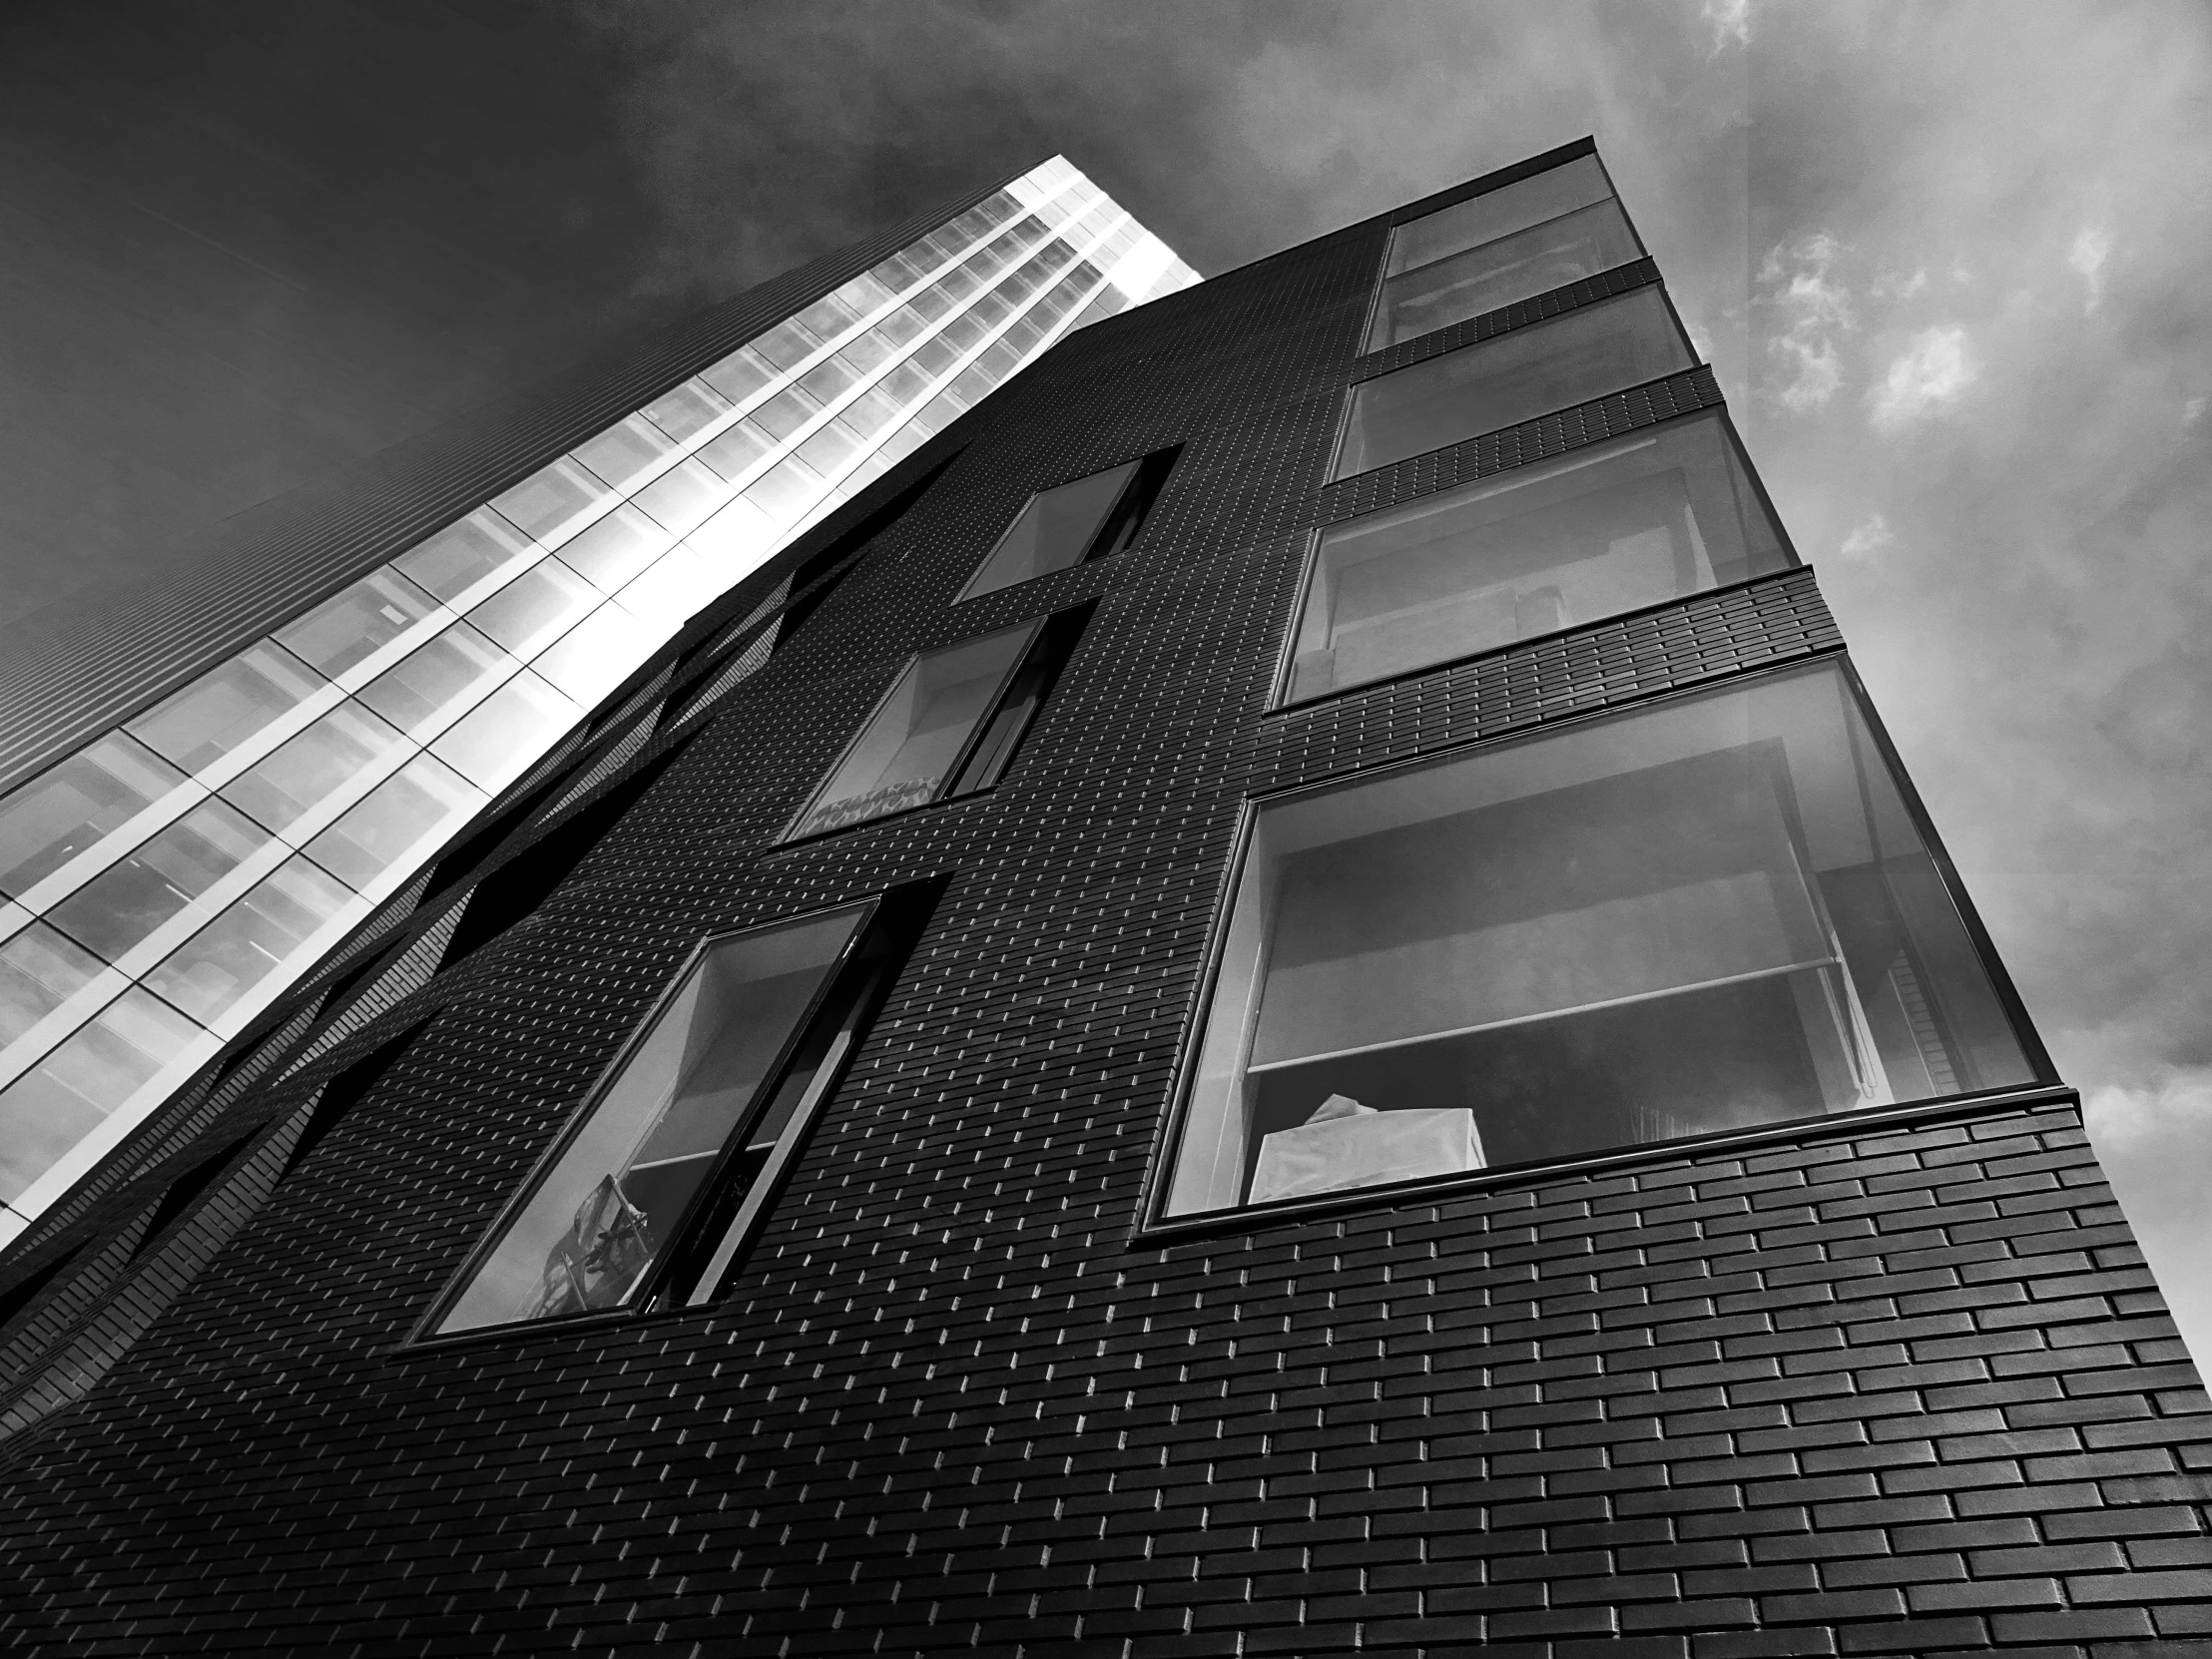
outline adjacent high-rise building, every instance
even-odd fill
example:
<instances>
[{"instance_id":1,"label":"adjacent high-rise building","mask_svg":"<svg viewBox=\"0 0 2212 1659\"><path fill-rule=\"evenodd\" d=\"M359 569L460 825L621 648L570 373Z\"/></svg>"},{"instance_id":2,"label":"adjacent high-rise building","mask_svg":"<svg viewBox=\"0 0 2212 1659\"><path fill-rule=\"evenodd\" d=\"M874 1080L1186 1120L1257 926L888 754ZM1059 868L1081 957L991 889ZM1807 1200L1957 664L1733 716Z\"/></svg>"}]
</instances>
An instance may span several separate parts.
<instances>
[{"instance_id":1,"label":"adjacent high-rise building","mask_svg":"<svg viewBox=\"0 0 2212 1659\"><path fill-rule=\"evenodd\" d=\"M252 1015L0 1256L0 1632L14 1652L1375 1654L1656 1659L2008 1653L2038 1659L2173 1659L2210 1631L2212 1412L2054 1072L1591 144L1579 143L1345 229L1086 328L930 436L684 624L347 936Z\"/></svg>"},{"instance_id":2,"label":"adjacent high-rise building","mask_svg":"<svg viewBox=\"0 0 2212 1659\"><path fill-rule=\"evenodd\" d=\"M59 1197L313 963L419 872L429 854L534 763L688 617L1075 327L1195 280L1195 274L1062 158L974 200L807 269L694 322L629 371L559 385L523 412L495 411L404 455L349 502L320 492L220 532L211 567L97 613L70 638L0 674L15 782L0 807L0 1244Z\"/></svg>"}]
</instances>

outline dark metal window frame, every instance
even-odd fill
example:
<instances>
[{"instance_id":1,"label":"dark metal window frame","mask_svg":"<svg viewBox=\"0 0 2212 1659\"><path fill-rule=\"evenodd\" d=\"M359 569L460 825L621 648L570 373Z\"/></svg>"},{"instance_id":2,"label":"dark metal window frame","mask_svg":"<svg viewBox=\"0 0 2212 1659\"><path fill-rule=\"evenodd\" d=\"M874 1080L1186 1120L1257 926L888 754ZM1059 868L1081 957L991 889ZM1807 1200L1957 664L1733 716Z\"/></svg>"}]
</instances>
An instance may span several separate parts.
<instances>
[{"instance_id":1,"label":"dark metal window frame","mask_svg":"<svg viewBox=\"0 0 2212 1659\"><path fill-rule=\"evenodd\" d=\"M990 548L972 570L951 603L956 607L1024 586L1098 560L1133 550L1151 519L1152 512L1178 462L1184 445L1180 442L1123 459L1030 492ZM1135 469L1094 526L1080 556L1069 564L977 593L970 591L1040 496L1133 463ZM1137 521L1117 548L1103 546L1123 514L1133 511Z\"/></svg>"}]
</instances>

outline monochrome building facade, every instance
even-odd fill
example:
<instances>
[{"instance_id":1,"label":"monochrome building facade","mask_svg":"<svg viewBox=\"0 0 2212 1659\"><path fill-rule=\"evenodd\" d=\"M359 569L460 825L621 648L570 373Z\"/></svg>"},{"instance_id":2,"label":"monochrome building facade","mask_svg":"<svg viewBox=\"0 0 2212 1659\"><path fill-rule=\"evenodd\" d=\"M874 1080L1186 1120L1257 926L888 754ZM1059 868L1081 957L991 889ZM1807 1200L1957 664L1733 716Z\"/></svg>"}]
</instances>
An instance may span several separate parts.
<instances>
[{"instance_id":1,"label":"monochrome building facade","mask_svg":"<svg viewBox=\"0 0 2212 1659\"><path fill-rule=\"evenodd\" d=\"M519 762L316 961L256 1007L0 1258L0 1518L16 1569L0 1628L22 1652L370 1648L383 1652L1517 1654L1536 1659L1708 1659L1986 1652L2161 1659L2208 1633L2212 1440L2204 1393L2057 1078L1595 153L1584 140L1085 327L813 519L615 682L539 762Z\"/></svg>"}]
</instances>

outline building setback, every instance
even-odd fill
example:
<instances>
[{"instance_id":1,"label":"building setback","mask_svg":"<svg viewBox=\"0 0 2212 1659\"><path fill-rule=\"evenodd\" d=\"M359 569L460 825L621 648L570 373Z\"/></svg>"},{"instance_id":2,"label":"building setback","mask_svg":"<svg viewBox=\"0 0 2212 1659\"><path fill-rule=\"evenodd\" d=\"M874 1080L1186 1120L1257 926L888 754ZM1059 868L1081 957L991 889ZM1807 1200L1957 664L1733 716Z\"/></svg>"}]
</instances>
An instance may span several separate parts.
<instances>
[{"instance_id":1,"label":"building setback","mask_svg":"<svg viewBox=\"0 0 2212 1659\"><path fill-rule=\"evenodd\" d=\"M1314 241L1081 331L897 463L699 615L345 943L267 1009L0 1259L0 1505L11 1566L0 1625L15 1652L1460 1654L1609 1659L1967 1653L2172 1659L2212 1636L2207 1401L2059 1082L1954 878L1588 141Z\"/></svg>"}]
</instances>

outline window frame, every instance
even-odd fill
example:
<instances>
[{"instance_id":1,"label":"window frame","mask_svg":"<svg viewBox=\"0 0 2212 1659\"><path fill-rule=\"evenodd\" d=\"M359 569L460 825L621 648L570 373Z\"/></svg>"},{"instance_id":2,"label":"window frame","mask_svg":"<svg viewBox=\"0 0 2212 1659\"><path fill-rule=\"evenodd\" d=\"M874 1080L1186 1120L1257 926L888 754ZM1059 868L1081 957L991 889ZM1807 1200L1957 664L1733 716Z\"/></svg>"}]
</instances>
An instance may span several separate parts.
<instances>
[{"instance_id":1,"label":"window frame","mask_svg":"<svg viewBox=\"0 0 2212 1659\"><path fill-rule=\"evenodd\" d=\"M1008 592L1105 558L1134 551L1153 517L1153 510L1180 460L1183 440L1117 461L1029 492L950 602L954 608L1004 592ZM1125 466L1132 467L1130 475L1098 518L1079 557L1065 565L975 593L974 586L1041 496ZM1141 489L1146 494L1136 528L1126 545L1110 556L1098 551L1107 532Z\"/></svg>"},{"instance_id":2,"label":"window frame","mask_svg":"<svg viewBox=\"0 0 2212 1659\"><path fill-rule=\"evenodd\" d=\"M664 1303L661 1299L679 1274L728 1249L724 1279L734 1272L775 1202L880 1008L860 1008L855 1039L816 1081L812 1105L793 1113L797 1131L791 1160L765 1167L739 1201L741 1212L757 1190L762 1196L751 1218L734 1217L724 1237L709 1245L701 1235L704 1221L729 1194L730 1171L745 1150L746 1130L788 1079L797 1053L818 1031L835 990L846 981L888 906L903 898L919 907L922 927L944 883L938 877L714 932L693 943L573 1106L554 1137L492 1216L401 1343L402 1349L427 1349L561 1334L652 1319L713 1314L722 1306L718 1292L694 1302ZM824 972L803 1012L786 1033L703 1179L625 1305L440 1332L437 1327L454 1309L524 1211L567 1154L713 950L747 935L824 920L858 911L851 932Z\"/></svg>"},{"instance_id":3,"label":"window frame","mask_svg":"<svg viewBox=\"0 0 2212 1659\"><path fill-rule=\"evenodd\" d=\"M2078 1101L2078 1092L2064 1082L1845 648L1834 645L1779 664L1760 664L1621 699L1524 728L1450 744L1376 765L1348 766L1243 798L1216 891L1203 962L1182 1018L1168 1097L1129 1238L1133 1245L1297 1222L1314 1215L1441 1202L1460 1194L1601 1168L1693 1156L1710 1147L1769 1144L1956 1114L2002 1099ZM1299 797L1470 757L1483 750L1564 734L1632 712L1728 690L1742 691L1819 667L1833 669L1895 787L2033 1077L2028 1081L1748 1127L1722 1130L1327 1193L1170 1217L1167 1207L1191 1119L1200 1066L1259 817L1266 808Z\"/></svg>"}]
</instances>

